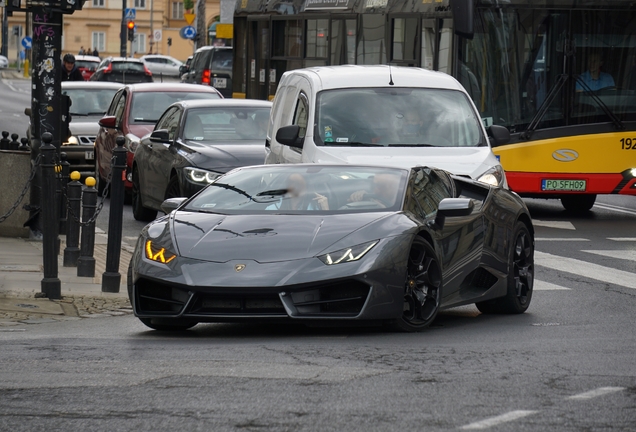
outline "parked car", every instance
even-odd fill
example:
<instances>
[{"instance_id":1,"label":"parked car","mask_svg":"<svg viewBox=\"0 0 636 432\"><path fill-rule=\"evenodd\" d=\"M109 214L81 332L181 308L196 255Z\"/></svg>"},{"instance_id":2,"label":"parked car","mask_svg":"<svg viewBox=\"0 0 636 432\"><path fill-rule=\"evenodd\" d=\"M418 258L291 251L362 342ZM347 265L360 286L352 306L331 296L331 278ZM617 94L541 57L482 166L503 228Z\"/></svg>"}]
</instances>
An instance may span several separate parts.
<instances>
[{"instance_id":1,"label":"parked car","mask_svg":"<svg viewBox=\"0 0 636 432\"><path fill-rule=\"evenodd\" d=\"M136 83L153 82L152 73L141 60L134 58L112 57L106 57L99 65L97 69L90 79L92 81L103 81L118 82L126 84Z\"/></svg>"},{"instance_id":2,"label":"parked car","mask_svg":"<svg viewBox=\"0 0 636 432\"><path fill-rule=\"evenodd\" d=\"M374 163L405 167L417 164L436 167L496 186L507 186L504 171L491 149L489 139L499 144L506 142L511 138L508 129L494 124L486 130L470 97L458 81L446 74L412 67L366 66L340 66L299 69L286 72L279 83L271 116L273 127L269 130L266 163Z\"/></svg>"},{"instance_id":3,"label":"parked car","mask_svg":"<svg viewBox=\"0 0 636 432\"><path fill-rule=\"evenodd\" d=\"M85 80L89 80L94 73L97 69L101 61L100 57L85 55L75 55L75 65L80 71Z\"/></svg>"},{"instance_id":4,"label":"parked car","mask_svg":"<svg viewBox=\"0 0 636 432\"><path fill-rule=\"evenodd\" d=\"M95 142L95 168L98 191L102 191L111 172L112 151L116 146L115 139L119 136L123 136L127 139L125 146L129 150L127 162L127 172L125 187L129 193L132 188L132 182L131 172L133 155L139 143L140 138L152 131L156 123L164 112L172 103L189 99L218 99L222 98L221 94L213 88L188 84L172 83L144 83L128 85L119 90L114 97L104 117L99 120L100 127Z\"/></svg>"},{"instance_id":5,"label":"parked car","mask_svg":"<svg viewBox=\"0 0 636 432\"><path fill-rule=\"evenodd\" d=\"M391 325L402 331L420 331L431 324L440 310L474 303L482 313L521 314L530 306L533 290L534 262L534 235L530 215L523 201L510 190L451 175L445 171L420 166L409 169L381 166L297 164L239 168L221 177L192 198L173 198L162 205L167 214L142 229L128 272L128 291L135 315L148 327L160 330L184 330L200 322L285 320L289 322L332 321L344 325L353 321Z\"/></svg>"},{"instance_id":6,"label":"parked car","mask_svg":"<svg viewBox=\"0 0 636 432\"><path fill-rule=\"evenodd\" d=\"M0 69L7 68L8 68L9 64L8 58L2 55L0 55Z\"/></svg>"},{"instance_id":7,"label":"parked car","mask_svg":"<svg viewBox=\"0 0 636 432\"><path fill-rule=\"evenodd\" d=\"M228 171L241 166L262 164L265 153L264 143L271 105L269 101L227 99L223 100L192 100L175 103L164 113L151 134L142 138L134 154L132 176L132 206L135 219L146 221L153 220L165 199L176 197L189 197Z\"/></svg>"},{"instance_id":8,"label":"parked car","mask_svg":"<svg viewBox=\"0 0 636 432\"><path fill-rule=\"evenodd\" d=\"M179 71L179 75L181 78L181 82L185 82L185 75L190 69L191 64L193 57L194 56L189 56L186 61L180 66Z\"/></svg>"},{"instance_id":9,"label":"parked car","mask_svg":"<svg viewBox=\"0 0 636 432\"><path fill-rule=\"evenodd\" d=\"M227 98L232 97L232 77L233 51L232 47L226 47L206 46L198 49L195 53L189 71L182 77L182 82L209 85L216 88Z\"/></svg>"},{"instance_id":10,"label":"parked car","mask_svg":"<svg viewBox=\"0 0 636 432\"><path fill-rule=\"evenodd\" d=\"M182 62L170 56L153 54L151 55L145 55L139 58L144 62L155 78L159 76L180 77L179 73Z\"/></svg>"},{"instance_id":11,"label":"parked car","mask_svg":"<svg viewBox=\"0 0 636 432\"><path fill-rule=\"evenodd\" d=\"M69 111L71 116L69 127L71 134L67 141L62 143L61 151L66 153L70 167L70 171L79 171L82 177L95 176L94 144L99 128L98 121L106 112L114 95L124 84L117 83L70 81L61 81L62 94L70 96L71 104ZM30 124L27 131L27 138L31 141L32 129Z\"/></svg>"}]
</instances>

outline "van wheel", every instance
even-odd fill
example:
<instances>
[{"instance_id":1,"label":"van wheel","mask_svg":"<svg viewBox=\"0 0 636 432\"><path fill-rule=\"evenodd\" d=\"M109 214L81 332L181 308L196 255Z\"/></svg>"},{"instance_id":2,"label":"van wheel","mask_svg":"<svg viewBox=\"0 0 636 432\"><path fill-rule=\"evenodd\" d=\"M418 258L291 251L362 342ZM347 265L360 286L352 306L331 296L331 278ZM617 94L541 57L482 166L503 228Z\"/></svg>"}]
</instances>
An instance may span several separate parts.
<instances>
[{"instance_id":1,"label":"van wheel","mask_svg":"<svg viewBox=\"0 0 636 432\"><path fill-rule=\"evenodd\" d=\"M563 206L567 211L578 212L582 212L589 211L593 206L595 202L596 198L596 194L588 194L584 195L570 195L561 197L561 202Z\"/></svg>"}]
</instances>

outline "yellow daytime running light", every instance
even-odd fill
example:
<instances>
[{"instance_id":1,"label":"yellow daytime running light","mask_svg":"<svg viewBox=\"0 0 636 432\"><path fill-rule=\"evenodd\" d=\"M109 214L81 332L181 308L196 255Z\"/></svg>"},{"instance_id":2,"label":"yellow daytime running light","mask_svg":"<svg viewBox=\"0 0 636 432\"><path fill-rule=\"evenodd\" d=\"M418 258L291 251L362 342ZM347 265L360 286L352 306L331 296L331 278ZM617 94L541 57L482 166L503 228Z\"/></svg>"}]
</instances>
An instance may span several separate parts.
<instances>
[{"instance_id":1,"label":"yellow daytime running light","mask_svg":"<svg viewBox=\"0 0 636 432\"><path fill-rule=\"evenodd\" d=\"M147 240L146 245L146 257L151 260L162 263L166 264L172 261L177 256L169 252L164 248L160 248L153 244L151 240Z\"/></svg>"}]
</instances>

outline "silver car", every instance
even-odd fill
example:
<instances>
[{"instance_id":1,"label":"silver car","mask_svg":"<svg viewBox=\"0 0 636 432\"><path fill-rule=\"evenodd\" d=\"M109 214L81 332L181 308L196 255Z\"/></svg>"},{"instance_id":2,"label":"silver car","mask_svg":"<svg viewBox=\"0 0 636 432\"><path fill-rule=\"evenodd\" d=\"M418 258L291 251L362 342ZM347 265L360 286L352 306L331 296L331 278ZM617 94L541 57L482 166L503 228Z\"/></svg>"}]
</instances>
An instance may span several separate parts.
<instances>
[{"instance_id":1,"label":"silver car","mask_svg":"<svg viewBox=\"0 0 636 432\"><path fill-rule=\"evenodd\" d=\"M8 68L9 64L8 58L4 56L0 55L0 69Z\"/></svg>"},{"instance_id":2,"label":"silver car","mask_svg":"<svg viewBox=\"0 0 636 432\"><path fill-rule=\"evenodd\" d=\"M146 65L149 70L157 77L163 75L163 76L178 77L180 76L179 69L183 63L180 61L172 57L164 55L145 55L140 58Z\"/></svg>"}]
</instances>

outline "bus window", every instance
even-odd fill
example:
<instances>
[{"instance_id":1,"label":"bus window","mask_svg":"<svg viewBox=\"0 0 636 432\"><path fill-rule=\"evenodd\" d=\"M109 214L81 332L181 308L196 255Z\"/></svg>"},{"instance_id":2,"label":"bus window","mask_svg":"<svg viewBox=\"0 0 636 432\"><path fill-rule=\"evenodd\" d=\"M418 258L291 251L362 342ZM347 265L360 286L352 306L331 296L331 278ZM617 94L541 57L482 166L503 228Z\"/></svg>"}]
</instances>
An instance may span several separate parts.
<instances>
[{"instance_id":1,"label":"bus window","mask_svg":"<svg viewBox=\"0 0 636 432\"><path fill-rule=\"evenodd\" d=\"M393 18L392 45L392 61L407 61L405 65L410 65L414 66L417 58L417 26L418 18Z\"/></svg>"},{"instance_id":2,"label":"bus window","mask_svg":"<svg viewBox=\"0 0 636 432\"><path fill-rule=\"evenodd\" d=\"M432 71L434 67L434 58L435 36L435 21L431 19L422 19L421 42L421 67Z\"/></svg>"},{"instance_id":3,"label":"bus window","mask_svg":"<svg viewBox=\"0 0 636 432\"><path fill-rule=\"evenodd\" d=\"M452 47L453 27L451 19L444 19L442 22L442 26L440 29L440 35L438 57L438 63L437 70L448 74L452 74L452 62L453 52Z\"/></svg>"},{"instance_id":4,"label":"bus window","mask_svg":"<svg viewBox=\"0 0 636 432\"><path fill-rule=\"evenodd\" d=\"M384 16L380 14L363 14L361 17L361 37L359 38L357 50L357 64L386 64L385 24L386 21Z\"/></svg>"},{"instance_id":5,"label":"bus window","mask_svg":"<svg viewBox=\"0 0 636 432\"><path fill-rule=\"evenodd\" d=\"M355 64L355 48L356 20L352 19L332 19L331 38L331 50L330 65Z\"/></svg>"}]
</instances>

